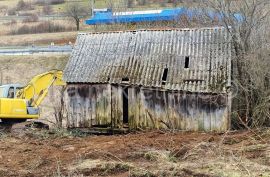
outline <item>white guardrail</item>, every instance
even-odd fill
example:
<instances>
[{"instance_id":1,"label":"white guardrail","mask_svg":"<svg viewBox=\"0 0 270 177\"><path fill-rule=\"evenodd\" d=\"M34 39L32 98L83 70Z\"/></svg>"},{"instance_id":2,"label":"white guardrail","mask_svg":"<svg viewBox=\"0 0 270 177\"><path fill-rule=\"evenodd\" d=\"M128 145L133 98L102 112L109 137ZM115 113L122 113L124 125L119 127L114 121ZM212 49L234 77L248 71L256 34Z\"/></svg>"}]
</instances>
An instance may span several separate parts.
<instances>
[{"instance_id":1,"label":"white guardrail","mask_svg":"<svg viewBox=\"0 0 270 177\"><path fill-rule=\"evenodd\" d=\"M42 54L49 54L47 53L56 54L69 54L72 52L73 46L69 45L64 45L66 46L52 46L42 47L38 46L24 47L17 47L11 48L13 47L7 48L0 48L0 55L25 55Z\"/></svg>"}]
</instances>

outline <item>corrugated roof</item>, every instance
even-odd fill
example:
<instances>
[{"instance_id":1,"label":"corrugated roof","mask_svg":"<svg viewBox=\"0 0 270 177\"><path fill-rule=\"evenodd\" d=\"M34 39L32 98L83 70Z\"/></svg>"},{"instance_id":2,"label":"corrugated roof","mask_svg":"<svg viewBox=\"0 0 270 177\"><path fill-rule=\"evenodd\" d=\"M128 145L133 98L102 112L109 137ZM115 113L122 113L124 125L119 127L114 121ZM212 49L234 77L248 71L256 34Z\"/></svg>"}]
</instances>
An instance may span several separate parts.
<instances>
[{"instance_id":1,"label":"corrugated roof","mask_svg":"<svg viewBox=\"0 0 270 177\"><path fill-rule=\"evenodd\" d=\"M186 29L154 30L147 30L97 33L79 34L72 54L64 72L64 79L69 83L112 83L117 84L126 83L122 78L129 79L129 85L141 85L147 87L155 87L173 90L181 90L195 92L226 92L226 86L230 86L231 68L231 44L229 35L224 28L218 27L216 28ZM167 67L168 71L166 82L162 81L162 76L164 80L164 72ZM189 68L185 68L185 63L189 65Z\"/></svg>"}]
</instances>

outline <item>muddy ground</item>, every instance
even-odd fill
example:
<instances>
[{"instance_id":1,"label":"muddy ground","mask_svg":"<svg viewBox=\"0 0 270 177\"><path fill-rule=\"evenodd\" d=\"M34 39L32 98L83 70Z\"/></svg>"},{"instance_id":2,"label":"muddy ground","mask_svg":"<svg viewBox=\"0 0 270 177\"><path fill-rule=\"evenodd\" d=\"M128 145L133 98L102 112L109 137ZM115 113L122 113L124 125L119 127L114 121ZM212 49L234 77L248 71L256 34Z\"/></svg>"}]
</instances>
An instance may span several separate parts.
<instances>
[{"instance_id":1,"label":"muddy ground","mask_svg":"<svg viewBox=\"0 0 270 177\"><path fill-rule=\"evenodd\" d=\"M112 176L119 177L132 176L136 177L159 176L190 176L203 177L226 176L270 176L270 129L251 131L228 132L223 134L209 133L179 132L175 133L158 131L154 132L148 132L132 133L124 135L103 136L89 135L83 134L78 131L69 132L65 130L38 130L31 128L27 130L12 133L2 130L0 134L0 176L5 176L9 177L18 176L26 177L47 176Z\"/></svg>"}]
</instances>

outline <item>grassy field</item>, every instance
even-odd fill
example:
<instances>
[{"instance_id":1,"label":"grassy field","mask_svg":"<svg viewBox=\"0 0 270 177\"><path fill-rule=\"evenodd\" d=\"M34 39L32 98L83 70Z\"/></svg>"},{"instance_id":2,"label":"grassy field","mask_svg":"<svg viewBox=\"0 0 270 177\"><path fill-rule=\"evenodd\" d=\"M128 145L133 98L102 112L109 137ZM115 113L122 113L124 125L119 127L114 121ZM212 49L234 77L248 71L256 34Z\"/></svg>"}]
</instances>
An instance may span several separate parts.
<instances>
[{"instance_id":1,"label":"grassy field","mask_svg":"<svg viewBox=\"0 0 270 177\"><path fill-rule=\"evenodd\" d=\"M60 56L50 55L31 55L27 56L0 56L0 63L1 61L0 70L2 75L3 81L2 83L6 83L5 78L8 78L10 84L11 83L20 83L24 84L28 81L34 76L40 73L53 69L64 69L66 63L68 58L68 56L63 55L65 56L59 55Z\"/></svg>"},{"instance_id":2,"label":"grassy field","mask_svg":"<svg viewBox=\"0 0 270 177\"><path fill-rule=\"evenodd\" d=\"M10 8L16 6L16 4L17 4L19 0L0 0L0 6L6 6Z\"/></svg>"},{"instance_id":3,"label":"grassy field","mask_svg":"<svg viewBox=\"0 0 270 177\"><path fill-rule=\"evenodd\" d=\"M136 4L134 7L138 9L143 8L147 8L145 9L152 8L157 8L170 7L174 6L170 3L165 3L161 6L158 2L149 2L145 4L147 5L142 5ZM64 12L65 9L68 4L74 2L74 0L71 1L72 0L66 0L66 2L61 4L52 5L53 9L56 13L60 13ZM6 6L10 8L15 7L17 4L19 0L0 0L0 6ZM95 0L95 5L94 3L95 8L106 8L110 5L110 1L102 0ZM115 9L116 8L124 8L126 5L124 0L115 0L113 1ZM86 7L90 7L91 3L90 0L75 0L76 1ZM25 2L34 2L34 0L25 0ZM34 8L39 9L40 9L39 5Z\"/></svg>"},{"instance_id":4,"label":"grassy field","mask_svg":"<svg viewBox=\"0 0 270 177\"><path fill-rule=\"evenodd\" d=\"M0 47L7 46L21 46L21 45L25 46L34 44L35 45L47 45L53 42L56 44L65 44L69 42L74 42L76 37L77 32L63 32L51 33L29 34L31 35L25 33L30 33L35 30L30 31L24 30L26 32L18 33L18 30L24 27L32 27L37 26L42 23L48 21L63 28L62 32L63 31L76 31L76 26L73 20L69 18L63 19L63 17L58 17L47 19L39 18L38 22L33 22L23 23L21 18L16 19L16 16L14 24L8 17L8 20L4 18L0 23ZM63 14L67 6L70 1L67 0L64 4L52 5L53 13L55 15ZM131 10L152 9L158 9L162 8L159 3L152 3L148 2L143 6L137 5ZM5 5L8 9L16 7L19 0L0 0L0 7ZM38 14L42 15L42 10L43 6L33 5L34 10L26 11L20 11L20 13L31 13ZM117 10L121 11L127 10L123 4L124 0L114 0L114 6ZM110 5L104 0L95 0L95 8L105 8ZM102 28L108 28L106 27L101 27L102 29L95 29L92 27L84 24L82 19L80 31L105 30ZM90 7L90 0L77 0L85 7ZM173 5L167 3L164 7L170 7ZM0 16L5 14L0 12ZM109 30L113 30L111 27ZM23 35L17 35L21 33ZM30 1L24 1L27 2L32 2Z\"/></svg>"},{"instance_id":5,"label":"grassy field","mask_svg":"<svg viewBox=\"0 0 270 177\"><path fill-rule=\"evenodd\" d=\"M58 33L48 33L36 34L16 35L9 35L1 36L0 39L0 47L11 46L20 46L39 45L50 45L52 42L56 44L57 45L62 45L67 44L70 42L74 43L76 39L78 32L60 32Z\"/></svg>"}]
</instances>

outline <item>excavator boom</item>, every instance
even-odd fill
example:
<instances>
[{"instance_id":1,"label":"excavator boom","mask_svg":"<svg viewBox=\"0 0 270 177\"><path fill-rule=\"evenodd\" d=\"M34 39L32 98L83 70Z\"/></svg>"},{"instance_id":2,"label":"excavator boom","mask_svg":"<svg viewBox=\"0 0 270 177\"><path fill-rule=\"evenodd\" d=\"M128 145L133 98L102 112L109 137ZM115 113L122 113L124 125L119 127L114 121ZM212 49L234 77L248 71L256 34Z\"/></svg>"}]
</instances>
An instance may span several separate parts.
<instances>
[{"instance_id":1,"label":"excavator boom","mask_svg":"<svg viewBox=\"0 0 270 177\"><path fill-rule=\"evenodd\" d=\"M27 85L23 87L19 84L12 84L4 85L0 86L0 118L2 122L20 122L27 119L34 119L38 118L40 113L39 106L46 96L50 87L54 85L59 86L64 86L65 82L62 79L63 72L58 70L53 70L48 72L35 76Z\"/></svg>"},{"instance_id":2,"label":"excavator boom","mask_svg":"<svg viewBox=\"0 0 270 177\"><path fill-rule=\"evenodd\" d=\"M29 106L34 107L38 107L44 99L46 96L50 87L53 85L60 86L64 86L65 84L66 83L62 80L63 72L59 70L51 70L51 71L35 76L28 84L17 92L15 98L18 99L24 99L29 101Z\"/></svg>"}]
</instances>

